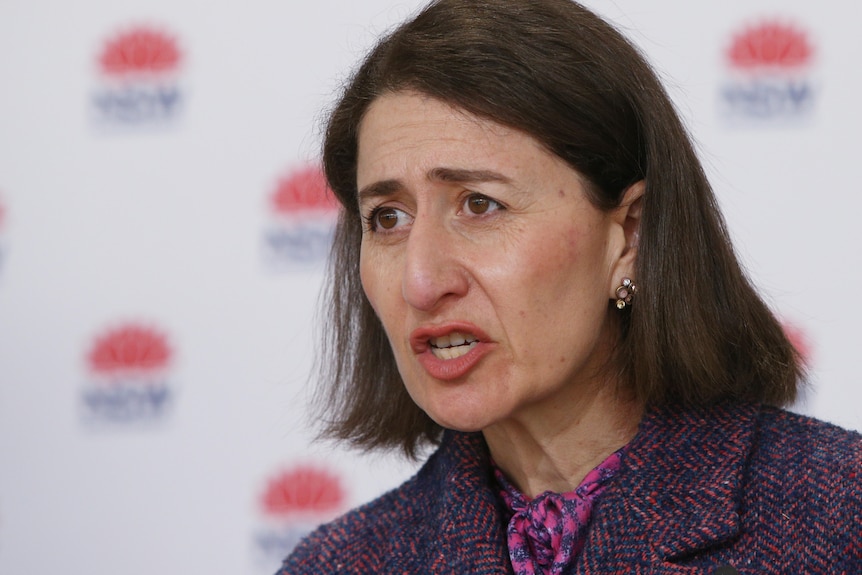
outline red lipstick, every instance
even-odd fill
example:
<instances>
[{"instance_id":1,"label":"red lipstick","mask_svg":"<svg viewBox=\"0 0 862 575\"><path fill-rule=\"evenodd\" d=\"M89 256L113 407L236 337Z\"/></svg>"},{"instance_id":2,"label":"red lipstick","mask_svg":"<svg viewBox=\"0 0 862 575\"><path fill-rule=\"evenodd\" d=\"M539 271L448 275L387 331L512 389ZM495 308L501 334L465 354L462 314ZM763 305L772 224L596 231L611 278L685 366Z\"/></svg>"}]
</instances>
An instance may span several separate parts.
<instances>
[{"instance_id":1,"label":"red lipstick","mask_svg":"<svg viewBox=\"0 0 862 575\"><path fill-rule=\"evenodd\" d=\"M413 331L410 336L410 344L420 364L434 378L446 381L451 381L462 377L472 370L486 354L492 350L493 344L485 333L471 322L448 322L447 323L420 327ZM477 340L470 350L464 355L451 359L438 358L432 353L431 339L448 335L455 332L472 336Z\"/></svg>"}]
</instances>

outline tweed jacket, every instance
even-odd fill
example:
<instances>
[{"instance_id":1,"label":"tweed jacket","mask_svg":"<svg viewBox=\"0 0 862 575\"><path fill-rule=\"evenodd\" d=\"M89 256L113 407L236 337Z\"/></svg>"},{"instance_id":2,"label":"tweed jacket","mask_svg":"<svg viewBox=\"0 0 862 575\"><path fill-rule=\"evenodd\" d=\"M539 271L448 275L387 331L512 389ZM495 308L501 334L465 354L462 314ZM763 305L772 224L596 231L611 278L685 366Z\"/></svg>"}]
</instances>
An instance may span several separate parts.
<instances>
[{"instance_id":1,"label":"tweed jacket","mask_svg":"<svg viewBox=\"0 0 862 575\"><path fill-rule=\"evenodd\" d=\"M647 413L624 458L622 468L597 502L584 549L567 574L685 575L704 574L862 574L862 436L821 422L770 407L746 404L695 410L661 408ZM372 574L510 575L499 499L492 486L487 449L480 434L446 432L441 446L414 477L397 489L311 533L286 560L279 575Z\"/></svg>"}]
</instances>

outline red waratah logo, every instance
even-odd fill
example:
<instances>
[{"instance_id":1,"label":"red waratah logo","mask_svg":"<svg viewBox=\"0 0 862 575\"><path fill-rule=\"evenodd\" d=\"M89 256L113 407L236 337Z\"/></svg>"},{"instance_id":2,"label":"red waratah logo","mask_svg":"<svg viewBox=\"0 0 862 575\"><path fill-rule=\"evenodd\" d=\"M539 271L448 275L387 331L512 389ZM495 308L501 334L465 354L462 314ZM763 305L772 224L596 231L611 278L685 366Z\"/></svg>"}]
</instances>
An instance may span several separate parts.
<instances>
[{"instance_id":1,"label":"red waratah logo","mask_svg":"<svg viewBox=\"0 0 862 575\"><path fill-rule=\"evenodd\" d=\"M285 471L270 480L261 500L263 511L270 517L286 517L298 515L329 515L339 512L344 506L345 494L338 477L330 472L320 468L311 466L301 466Z\"/></svg>"},{"instance_id":2,"label":"red waratah logo","mask_svg":"<svg viewBox=\"0 0 862 575\"><path fill-rule=\"evenodd\" d=\"M264 233L264 243L268 257L275 266L289 269L297 265L319 264L324 261L331 245L333 231L339 206L319 166L307 166L293 171L279 180L275 188L268 196L270 222Z\"/></svg>"},{"instance_id":3,"label":"red waratah logo","mask_svg":"<svg viewBox=\"0 0 862 575\"><path fill-rule=\"evenodd\" d=\"M178 69L181 57L176 41L171 37L164 33L148 27L137 27L122 33L107 42L99 60L100 67L105 74L113 76L122 76L132 74L161 74Z\"/></svg>"},{"instance_id":4,"label":"red waratah logo","mask_svg":"<svg viewBox=\"0 0 862 575\"><path fill-rule=\"evenodd\" d=\"M728 75L721 87L721 103L728 119L740 119L746 122L780 122L803 118L813 111L817 90L812 74L812 62L814 58L814 49L806 33L798 26L783 23L776 18L743 28L733 36L725 53Z\"/></svg>"},{"instance_id":5,"label":"red waratah logo","mask_svg":"<svg viewBox=\"0 0 862 575\"><path fill-rule=\"evenodd\" d=\"M766 22L749 28L735 36L727 53L728 61L732 67L744 70L750 70L767 68L791 70L805 67L812 61L813 49L805 34L793 26L775 22Z\"/></svg>"},{"instance_id":6,"label":"red waratah logo","mask_svg":"<svg viewBox=\"0 0 862 575\"><path fill-rule=\"evenodd\" d=\"M111 330L96 340L88 356L88 363L94 373L108 376L129 373L149 373L163 371L168 367L171 359L171 351L165 336L152 328L136 325L126 325Z\"/></svg>"},{"instance_id":7,"label":"red waratah logo","mask_svg":"<svg viewBox=\"0 0 862 575\"><path fill-rule=\"evenodd\" d=\"M106 40L96 60L99 76L99 84L92 97L94 117L102 126L127 126L163 124L176 118L182 107L183 101L179 70L183 60L182 54L174 37L151 26L133 26Z\"/></svg>"},{"instance_id":8,"label":"red waratah logo","mask_svg":"<svg viewBox=\"0 0 862 575\"><path fill-rule=\"evenodd\" d=\"M279 180L277 187L270 197L271 207L275 213L282 215L290 215L299 213L316 212L327 214L337 210L338 204L333 194L328 187L326 180L320 168L309 166L298 170Z\"/></svg>"},{"instance_id":9,"label":"red waratah logo","mask_svg":"<svg viewBox=\"0 0 862 575\"><path fill-rule=\"evenodd\" d=\"M259 502L264 520L254 534L255 547L259 552L262 565L269 566L287 556L307 534L323 521L329 520L346 508L346 496L338 475L319 465L307 464L292 467L273 476L268 482Z\"/></svg>"},{"instance_id":10,"label":"red waratah logo","mask_svg":"<svg viewBox=\"0 0 862 575\"><path fill-rule=\"evenodd\" d=\"M173 395L169 374L173 354L167 338L162 332L149 326L136 323L126 323L105 331L93 341L85 356L90 375L81 396L84 419L86 423L101 424L131 424L156 421L162 418L170 406Z\"/></svg>"}]
</instances>

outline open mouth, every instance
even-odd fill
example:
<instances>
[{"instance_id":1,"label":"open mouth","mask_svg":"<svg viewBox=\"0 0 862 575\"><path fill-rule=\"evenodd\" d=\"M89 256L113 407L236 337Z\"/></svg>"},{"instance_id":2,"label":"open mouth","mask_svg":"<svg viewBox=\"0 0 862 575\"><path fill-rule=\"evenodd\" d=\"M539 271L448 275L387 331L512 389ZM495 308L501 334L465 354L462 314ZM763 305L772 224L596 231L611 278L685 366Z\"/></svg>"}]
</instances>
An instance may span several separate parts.
<instances>
[{"instance_id":1,"label":"open mouth","mask_svg":"<svg viewBox=\"0 0 862 575\"><path fill-rule=\"evenodd\" d=\"M466 354L478 344L478 337L472 335L459 332L454 332L443 336L430 338L429 341L431 352L436 358L446 360L456 359Z\"/></svg>"}]
</instances>

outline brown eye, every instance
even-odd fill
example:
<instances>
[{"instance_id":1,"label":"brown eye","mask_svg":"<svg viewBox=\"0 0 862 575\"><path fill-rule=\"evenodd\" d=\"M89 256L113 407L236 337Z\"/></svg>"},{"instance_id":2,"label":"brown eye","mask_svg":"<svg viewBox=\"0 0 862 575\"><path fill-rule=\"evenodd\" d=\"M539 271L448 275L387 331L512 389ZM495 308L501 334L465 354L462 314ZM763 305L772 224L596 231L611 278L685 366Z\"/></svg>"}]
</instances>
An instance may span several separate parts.
<instances>
[{"instance_id":1,"label":"brown eye","mask_svg":"<svg viewBox=\"0 0 862 575\"><path fill-rule=\"evenodd\" d=\"M468 197L465 202L466 211L474 215L483 215L487 213L501 209L504 207L497 201L480 194L473 194Z\"/></svg>"},{"instance_id":2,"label":"brown eye","mask_svg":"<svg viewBox=\"0 0 862 575\"><path fill-rule=\"evenodd\" d=\"M392 229L398 224L398 215L396 210L391 208L384 208L377 212L376 217L376 222L382 229Z\"/></svg>"},{"instance_id":3,"label":"brown eye","mask_svg":"<svg viewBox=\"0 0 862 575\"><path fill-rule=\"evenodd\" d=\"M404 211L394 207L381 207L374 210L368 218L369 226L371 231L377 231L386 232L394 230L410 223L410 216Z\"/></svg>"},{"instance_id":4,"label":"brown eye","mask_svg":"<svg viewBox=\"0 0 862 575\"><path fill-rule=\"evenodd\" d=\"M471 196L467 201L467 205L470 212L474 214L483 214L487 212L490 207L491 202L488 198L481 196L475 195L477 196Z\"/></svg>"}]
</instances>

